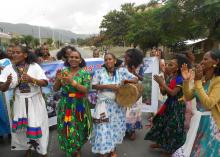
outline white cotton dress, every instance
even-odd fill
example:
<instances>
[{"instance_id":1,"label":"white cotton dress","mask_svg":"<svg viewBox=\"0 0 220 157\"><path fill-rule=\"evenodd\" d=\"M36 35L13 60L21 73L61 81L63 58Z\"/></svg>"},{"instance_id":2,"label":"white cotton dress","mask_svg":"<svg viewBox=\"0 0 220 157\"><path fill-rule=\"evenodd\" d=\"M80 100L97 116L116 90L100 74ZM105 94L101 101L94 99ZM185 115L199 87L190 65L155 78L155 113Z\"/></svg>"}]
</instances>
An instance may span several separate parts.
<instances>
[{"instance_id":1,"label":"white cotton dress","mask_svg":"<svg viewBox=\"0 0 220 157\"><path fill-rule=\"evenodd\" d=\"M31 89L29 93L21 93L19 89L16 87L18 84L18 76L16 70L11 66L7 66L2 72L0 76L0 82L6 82L8 75L12 74L12 82L9 87L14 90L14 97L13 101L11 105L12 130L12 134L11 149L14 150L22 150L35 149L38 153L43 155L47 154L47 150L49 135L48 117L45 102L41 92L41 88L38 86L29 83L30 89ZM34 63L29 65L27 72L28 75L36 79L41 80L48 80L44 72L38 64Z\"/></svg>"}]
</instances>

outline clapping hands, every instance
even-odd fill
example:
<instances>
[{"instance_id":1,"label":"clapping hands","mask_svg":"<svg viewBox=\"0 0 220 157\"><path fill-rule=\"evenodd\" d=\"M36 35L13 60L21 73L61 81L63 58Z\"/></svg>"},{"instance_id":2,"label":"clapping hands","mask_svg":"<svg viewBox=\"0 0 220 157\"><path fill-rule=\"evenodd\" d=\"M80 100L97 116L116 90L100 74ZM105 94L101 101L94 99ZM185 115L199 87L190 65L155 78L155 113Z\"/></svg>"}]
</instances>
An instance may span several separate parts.
<instances>
[{"instance_id":1,"label":"clapping hands","mask_svg":"<svg viewBox=\"0 0 220 157\"><path fill-rule=\"evenodd\" d=\"M73 80L73 76L69 74L64 72L63 74L61 71L62 70L57 70L56 77L56 81L59 81L63 84L61 85L74 84L72 83L76 84L76 81Z\"/></svg>"},{"instance_id":2,"label":"clapping hands","mask_svg":"<svg viewBox=\"0 0 220 157\"><path fill-rule=\"evenodd\" d=\"M195 76L194 80L201 80L203 76L203 69L201 65L200 64L196 66L195 71Z\"/></svg>"},{"instance_id":3,"label":"clapping hands","mask_svg":"<svg viewBox=\"0 0 220 157\"><path fill-rule=\"evenodd\" d=\"M28 75L27 73L23 73L21 77L21 81L29 83L32 83L33 78Z\"/></svg>"},{"instance_id":4,"label":"clapping hands","mask_svg":"<svg viewBox=\"0 0 220 157\"><path fill-rule=\"evenodd\" d=\"M181 68L181 73L184 80L190 80L190 79L192 76L192 69L188 69L188 68L187 64L184 63Z\"/></svg>"},{"instance_id":5,"label":"clapping hands","mask_svg":"<svg viewBox=\"0 0 220 157\"><path fill-rule=\"evenodd\" d=\"M11 84L12 80L12 74L11 74L9 75L8 76L6 82L6 83Z\"/></svg>"},{"instance_id":6,"label":"clapping hands","mask_svg":"<svg viewBox=\"0 0 220 157\"><path fill-rule=\"evenodd\" d=\"M155 75L153 76L155 81L160 85L158 86L163 86L165 83L165 81L163 77L158 75Z\"/></svg>"}]
</instances>

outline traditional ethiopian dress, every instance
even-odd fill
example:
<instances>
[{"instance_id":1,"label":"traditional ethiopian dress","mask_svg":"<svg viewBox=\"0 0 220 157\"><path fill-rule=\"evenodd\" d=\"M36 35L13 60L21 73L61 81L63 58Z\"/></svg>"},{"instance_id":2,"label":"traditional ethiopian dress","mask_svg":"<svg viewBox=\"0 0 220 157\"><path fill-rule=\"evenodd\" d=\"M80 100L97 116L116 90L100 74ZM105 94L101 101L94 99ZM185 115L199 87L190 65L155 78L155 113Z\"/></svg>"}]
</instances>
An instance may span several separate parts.
<instances>
[{"instance_id":1,"label":"traditional ethiopian dress","mask_svg":"<svg viewBox=\"0 0 220 157\"><path fill-rule=\"evenodd\" d=\"M96 153L103 154L109 153L115 149L116 145L122 143L124 135L125 135L126 127L126 108L120 106L116 103L115 98L115 92L105 89L107 90L99 90L98 93L97 103L95 109L94 108L93 120L94 120L92 136L91 135L92 152ZM127 69L123 68L115 69L114 75L110 76L107 71L103 66L103 68L96 71L93 77L92 84L95 85L119 84L120 84L122 80L135 78L134 74L129 73ZM100 115L97 113L101 113Z\"/></svg>"},{"instance_id":2,"label":"traditional ethiopian dress","mask_svg":"<svg viewBox=\"0 0 220 157\"><path fill-rule=\"evenodd\" d=\"M12 150L21 150L36 149L37 152L44 155L47 154L47 149L49 136L48 117L45 102L42 95L40 87L32 84L22 83L19 81L21 73L19 72L19 68L15 66L7 66L2 72L0 76L0 82L6 82L8 75L12 74L13 79L10 87L14 89L13 101L11 99L11 107L12 129L12 139L11 146ZM36 79L41 80L48 80L44 72L38 64L34 63L29 65L24 65L24 67L19 67L30 76Z\"/></svg>"},{"instance_id":3,"label":"traditional ethiopian dress","mask_svg":"<svg viewBox=\"0 0 220 157\"><path fill-rule=\"evenodd\" d=\"M64 85L66 86L62 86L61 97L61 99L58 105L58 115L57 119L58 131L58 139L60 146L61 150L65 151L67 155L71 156L73 154L79 151L81 148L87 141L91 131L92 125L91 114L89 106L86 95L82 93L72 86L70 85ZM80 69L73 77L72 79L76 81L77 83L82 85L87 88L90 88L90 84L91 78L89 73L82 69ZM70 68L66 68L62 70L62 74L69 73L70 73Z\"/></svg>"},{"instance_id":4,"label":"traditional ethiopian dress","mask_svg":"<svg viewBox=\"0 0 220 157\"><path fill-rule=\"evenodd\" d=\"M184 125L185 107L186 109L185 104L183 100L183 95L182 90L181 91L176 94L178 95L172 96L168 96L167 100L166 100L153 120L153 126L150 130L145 136L145 140L150 140L155 142L160 145L160 147L169 153L173 153L174 152L185 143L186 135L184 129ZM177 77L170 80L169 88L173 89L178 86L182 89L182 76Z\"/></svg>"}]
</instances>

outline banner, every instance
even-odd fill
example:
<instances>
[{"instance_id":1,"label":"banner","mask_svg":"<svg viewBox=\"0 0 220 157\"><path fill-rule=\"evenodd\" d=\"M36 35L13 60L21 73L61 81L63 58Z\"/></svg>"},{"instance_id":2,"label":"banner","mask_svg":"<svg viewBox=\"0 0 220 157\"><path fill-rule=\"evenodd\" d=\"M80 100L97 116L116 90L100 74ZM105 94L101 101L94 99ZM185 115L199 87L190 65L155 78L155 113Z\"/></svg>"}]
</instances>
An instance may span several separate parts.
<instances>
[{"instance_id":1,"label":"banner","mask_svg":"<svg viewBox=\"0 0 220 157\"><path fill-rule=\"evenodd\" d=\"M144 89L142 97L142 104L143 104L142 108L142 112L157 112L158 106L158 101L159 89L158 85L154 80L152 75L159 74L159 61L157 57L146 57L148 58L144 58L143 63L143 77L144 77L142 82Z\"/></svg>"},{"instance_id":2,"label":"banner","mask_svg":"<svg viewBox=\"0 0 220 157\"><path fill-rule=\"evenodd\" d=\"M151 57L149 58L144 58L143 65L144 78L143 81L144 91L142 97L143 106L142 108L142 112L156 112L158 107L158 97L159 91L158 84L152 79L154 75L159 73L159 62L157 58L155 57ZM53 61L55 62L45 63L41 64L42 69L44 70L47 77L49 81L48 86L42 88L42 93L46 103L47 107L48 114L49 120L49 125L51 126L56 124L56 113L57 105L59 101L60 97L60 93L58 92L54 92L53 89L54 80L55 80L56 71L63 68L63 61ZM101 68L105 61L101 58L87 58L89 59L85 59L86 63L86 65L85 70L89 71L92 75L94 71ZM5 98L9 113L10 113L9 104L13 94L12 90L8 90L10 91L5 92ZM91 90L89 94L90 95L89 100L93 99L94 95L93 91Z\"/></svg>"}]
</instances>

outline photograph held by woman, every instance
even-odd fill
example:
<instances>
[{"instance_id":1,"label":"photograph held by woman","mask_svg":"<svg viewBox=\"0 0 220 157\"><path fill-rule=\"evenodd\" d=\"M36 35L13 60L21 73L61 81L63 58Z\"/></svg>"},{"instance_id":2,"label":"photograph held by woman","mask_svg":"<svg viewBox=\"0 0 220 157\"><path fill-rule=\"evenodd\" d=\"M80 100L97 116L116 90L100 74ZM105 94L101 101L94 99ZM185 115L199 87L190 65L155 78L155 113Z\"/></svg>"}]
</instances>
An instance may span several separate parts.
<instances>
[{"instance_id":1,"label":"photograph held by woman","mask_svg":"<svg viewBox=\"0 0 220 157\"><path fill-rule=\"evenodd\" d=\"M74 156L80 157L80 152L81 148L87 141L91 131L92 127L92 123L91 114L89 106L86 95L90 87L90 83L91 79L90 74L82 68L86 65L86 64L80 53L74 48L68 55L65 63L65 68L61 70L57 71L56 76L54 87L54 91L61 89L61 99L58 105L57 125L58 135L58 141L61 149L65 152L67 156L71 156L76 155Z\"/></svg>"},{"instance_id":2,"label":"photograph held by woman","mask_svg":"<svg viewBox=\"0 0 220 157\"><path fill-rule=\"evenodd\" d=\"M93 117L93 130L91 138L92 152L98 154L102 157L106 157L108 154L112 157L117 157L116 150L116 145L121 144L125 135L126 127L126 108L118 105L115 100L115 94L120 84L129 83L137 83L138 79L131 73L125 68L121 67L119 68L115 66L117 61L116 57L112 53L107 53L104 57L104 66L100 69L96 71L93 77L92 82L92 88L97 90L98 95L97 96L97 102L94 110Z\"/></svg>"},{"instance_id":3,"label":"photograph held by woman","mask_svg":"<svg viewBox=\"0 0 220 157\"><path fill-rule=\"evenodd\" d=\"M13 89L13 95L11 115L12 121L12 133L11 150L26 150L26 157L31 156L31 149L35 149L38 153L45 157L47 156L47 149L49 136L48 117L45 102L41 93L41 87L47 86L48 82L44 72L41 68L36 62L35 56L26 49L28 48L18 45L13 47L12 58L13 62L13 66L8 66L4 68L0 76L0 90L4 92L10 89Z\"/></svg>"}]
</instances>

